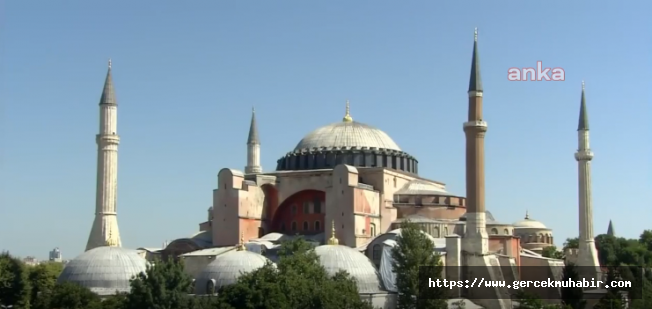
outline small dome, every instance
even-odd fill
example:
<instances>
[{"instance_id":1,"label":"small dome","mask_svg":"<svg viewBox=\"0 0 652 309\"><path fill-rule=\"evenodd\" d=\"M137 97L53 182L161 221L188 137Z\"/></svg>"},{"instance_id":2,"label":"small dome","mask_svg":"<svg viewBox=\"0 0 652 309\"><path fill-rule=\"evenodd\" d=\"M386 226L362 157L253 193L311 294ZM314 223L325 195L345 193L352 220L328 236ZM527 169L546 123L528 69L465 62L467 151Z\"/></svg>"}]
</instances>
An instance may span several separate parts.
<instances>
[{"instance_id":1,"label":"small dome","mask_svg":"<svg viewBox=\"0 0 652 309\"><path fill-rule=\"evenodd\" d=\"M548 229L547 228L543 223L542 223L536 220L534 220L530 218L528 213L526 211L526 215L524 219L513 223L513 225L516 229L523 228Z\"/></svg>"},{"instance_id":2,"label":"small dome","mask_svg":"<svg viewBox=\"0 0 652 309\"><path fill-rule=\"evenodd\" d=\"M375 267L368 257L355 249L347 246L337 245L323 245L315 248L316 253L320 259L320 263L326 270L329 275L334 275L341 270L347 271L352 277L356 279L360 293L369 293L378 292L382 287L379 274Z\"/></svg>"},{"instance_id":3,"label":"small dome","mask_svg":"<svg viewBox=\"0 0 652 309\"><path fill-rule=\"evenodd\" d=\"M212 294L216 292L223 286L230 285L236 283L241 274L253 271L264 266L269 260L265 257L259 254L249 251L243 250L241 251L231 251L218 256L202 270L195 282L195 290L196 294ZM209 282L211 282L213 291L209 291Z\"/></svg>"},{"instance_id":4,"label":"small dome","mask_svg":"<svg viewBox=\"0 0 652 309\"><path fill-rule=\"evenodd\" d=\"M58 282L70 282L78 284L87 288L99 295L111 295L120 292L130 292L130 279L142 272L145 272L147 267L147 261L134 250L117 247L105 246L95 248L85 252L69 262L67 264L58 278Z\"/></svg>"},{"instance_id":5,"label":"small dome","mask_svg":"<svg viewBox=\"0 0 652 309\"><path fill-rule=\"evenodd\" d=\"M381 130L362 123L351 121L345 121L334 123L317 129L306 135L296 146L294 150L318 148L324 147L331 148L335 147L339 148L343 147L347 148L356 147L373 147L401 151L400 147L395 143L391 137Z\"/></svg>"}]
</instances>

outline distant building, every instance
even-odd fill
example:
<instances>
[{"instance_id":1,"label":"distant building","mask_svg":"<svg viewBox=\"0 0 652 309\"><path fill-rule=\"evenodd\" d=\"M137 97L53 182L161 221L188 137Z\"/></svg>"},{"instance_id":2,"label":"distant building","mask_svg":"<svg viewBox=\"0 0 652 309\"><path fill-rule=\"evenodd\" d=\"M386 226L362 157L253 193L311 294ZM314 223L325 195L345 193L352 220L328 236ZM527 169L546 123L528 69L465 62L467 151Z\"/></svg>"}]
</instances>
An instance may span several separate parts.
<instances>
[{"instance_id":1,"label":"distant building","mask_svg":"<svg viewBox=\"0 0 652 309\"><path fill-rule=\"evenodd\" d=\"M23 259L23 262L25 265L32 266L38 265L40 262L35 257L31 256L28 256Z\"/></svg>"},{"instance_id":2,"label":"distant building","mask_svg":"<svg viewBox=\"0 0 652 309\"><path fill-rule=\"evenodd\" d=\"M49 261L54 262L63 262L62 255L60 250L57 246L56 248L49 252Z\"/></svg>"}]
</instances>

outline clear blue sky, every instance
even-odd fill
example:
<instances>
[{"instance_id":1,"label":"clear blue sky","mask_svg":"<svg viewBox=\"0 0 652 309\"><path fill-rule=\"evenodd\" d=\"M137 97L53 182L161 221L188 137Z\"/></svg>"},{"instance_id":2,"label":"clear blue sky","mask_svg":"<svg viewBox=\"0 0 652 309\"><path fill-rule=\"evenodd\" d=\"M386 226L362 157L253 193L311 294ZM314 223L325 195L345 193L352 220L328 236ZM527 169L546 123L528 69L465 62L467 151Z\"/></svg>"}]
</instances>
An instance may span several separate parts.
<instances>
[{"instance_id":1,"label":"clear blue sky","mask_svg":"<svg viewBox=\"0 0 652 309\"><path fill-rule=\"evenodd\" d=\"M464 195L464 135L462 129L467 110L467 94L474 26L479 28L480 52L485 93L485 118L490 125L486 140L487 207L499 221L512 222L523 218L526 210L553 229L557 245L578 234L576 136L582 79L586 82L592 146L595 234L604 233L611 218L619 235L633 238L650 226L651 172L650 88L652 4L647 1L551 1L547 2L511 1L502 5L484 1L191 1L5 1L3 9L1 96L2 102L2 170L0 200L0 247L19 255L47 256L47 251L59 245L66 259L83 252L94 215L98 105L108 61L112 57L114 80L119 106L119 222L125 247L160 246L163 241L192 235L206 218L219 170L224 167L242 169L246 159L245 145L252 106L256 108L262 142L262 166L267 171L309 131L342 118L346 99L350 100L353 119L382 128L405 150L420 159L420 176L448 183L449 192ZM565 82L515 82L506 80L509 67L533 67L538 62L566 70Z\"/></svg>"}]
</instances>

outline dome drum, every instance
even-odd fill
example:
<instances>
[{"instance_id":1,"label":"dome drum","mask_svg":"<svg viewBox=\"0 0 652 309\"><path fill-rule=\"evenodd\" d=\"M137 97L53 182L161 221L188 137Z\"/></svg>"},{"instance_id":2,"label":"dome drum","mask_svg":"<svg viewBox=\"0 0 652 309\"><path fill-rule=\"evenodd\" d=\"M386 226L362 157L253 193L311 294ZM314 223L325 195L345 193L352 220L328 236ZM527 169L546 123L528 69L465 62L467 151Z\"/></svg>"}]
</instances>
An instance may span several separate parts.
<instances>
[{"instance_id":1,"label":"dome drum","mask_svg":"<svg viewBox=\"0 0 652 309\"><path fill-rule=\"evenodd\" d=\"M418 174L418 161L412 156L402 151L390 149L371 147L354 147L325 147L301 148L287 154L277 161L277 171L292 170L330 169L340 164L345 164L357 167L382 167L406 172L414 174Z\"/></svg>"}]
</instances>

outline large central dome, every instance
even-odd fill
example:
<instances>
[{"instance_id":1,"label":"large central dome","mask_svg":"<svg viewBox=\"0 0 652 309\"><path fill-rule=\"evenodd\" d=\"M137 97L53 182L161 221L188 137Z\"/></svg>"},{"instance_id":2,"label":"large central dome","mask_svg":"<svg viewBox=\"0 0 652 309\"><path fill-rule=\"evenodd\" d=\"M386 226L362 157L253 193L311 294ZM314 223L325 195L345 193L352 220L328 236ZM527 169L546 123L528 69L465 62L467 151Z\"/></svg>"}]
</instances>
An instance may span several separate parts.
<instances>
[{"instance_id":1,"label":"large central dome","mask_svg":"<svg viewBox=\"0 0 652 309\"><path fill-rule=\"evenodd\" d=\"M383 131L368 125L361 123L352 121L348 122L344 121L327 125L319 128L306 135L296 146L295 150L318 148L325 147L330 148L335 147L339 148L343 147L347 148L356 147L375 147L380 149L397 150L401 150L399 146Z\"/></svg>"},{"instance_id":2,"label":"large central dome","mask_svg":"<svg viewBox=\"0 0 652 309\"><path fill-rule=\"evenodd\" d=\"M309 133L298 143L294 149L277 161L277 171L329 169L341 164L345 164L357 167L381 167L410 173L417 174L417 159L404 152L383 130L358 122L354 122L349 112L349 104L347 100L346 113L341 122L335 123L321 127Z\"/></svg>"}]
</instances>

